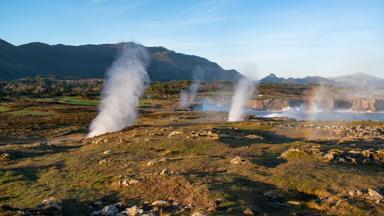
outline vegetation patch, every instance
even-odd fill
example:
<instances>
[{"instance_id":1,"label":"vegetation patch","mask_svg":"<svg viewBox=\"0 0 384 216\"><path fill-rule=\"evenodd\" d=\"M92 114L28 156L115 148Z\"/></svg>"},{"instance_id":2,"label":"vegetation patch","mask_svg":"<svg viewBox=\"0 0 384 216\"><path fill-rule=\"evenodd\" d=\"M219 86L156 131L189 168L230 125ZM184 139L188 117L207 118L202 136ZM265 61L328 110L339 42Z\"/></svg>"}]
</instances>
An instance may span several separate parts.
<instances>
[{"instance_id":1,"label":"vegetation patch","mask_svg":"<svg viewBox=\"0 0 384 216\"><path fill-rule=\"evenodd\" d=\"M52 196L61 202L64 215L88 215L105 207L120 202L122 210L136 205L148 212L153 203L165 205L163 213L171 208L185 208L183 215L190 215L196 211L217 215L362 215L384 215L382 203L350 197L348 191L372 188L381 193L384 177L382 165L375 163L364 163L364 159L381 157L383 140L379 136L359 142L353 141L347 144L336 144L338 140L331 140L318 136L311 140L293 136L293 130L285 129L288 133L276 133L276 125L289 124L294 128L302 124L325 128L333 128L344 123L255 118L242 122L226 122L226 113L202 112L178 109L178 101L174 96L167 98L167 94L176 96L185 83L157 84L141 101L136 124L121 131L85 139L90 123L96 114L97 97L75 96L64 89L65 95L51 95L45 98L34 96L15 97L0 106L11 109L1 114L0 129L1 138L0 148L0 178L0 205L10 205L16 208L33 208ZM367 134L371 134L373 123L379 130L383 122L350 122L348 127L361 124ZM210 87L203 84L204 92L196 96L215 94L209 91ZM342 158L331 152L335 148L345 153ZM357 165L350 157L357 154L362 155ZM164 96L148 97L157 92L166 92ZM334 156L336 161L323 159ZM267 87L267 91L273 91L274 86ZM302 91L298 86L294 93ZM279 94L285 94L282 87Z\"/></svg>"},{"instance_id":2,"label":"vegetation patch","mask_svg":"<svg viewBox=\"0 0 384 216\"><path fill-rule=\"evenodd\" d=\"M44 98L40 98L36 99L36 101L50 103L55 102L70 105L89 106L97 106L98 104L98 100L82 98L83 97L65 96L64 96L62 97Z\"/></svg>"},{"instance_id":3,"label":"vegetation patch","mask_svg":"<svg viewBox=\"0 0 384 216\"><path fill-rule=\"evenodd\" d=\"M32 116L39 116L43 117L45 116L49 116L53 115L53 112L45 111L39 111L26 109L24 110L12 111L10 114L17 116L31 115Z\"/></svg>"},{"instance_id":4,"label":"vegetation patch","mask_svg":"<svg viewBox=\"0 0 384 216\"><path fill-rule=\"evenodd\" d=\"M0 106L0 113L6 112L10 110L10 109L4 106Z\"/></svg>"}]
</instances>

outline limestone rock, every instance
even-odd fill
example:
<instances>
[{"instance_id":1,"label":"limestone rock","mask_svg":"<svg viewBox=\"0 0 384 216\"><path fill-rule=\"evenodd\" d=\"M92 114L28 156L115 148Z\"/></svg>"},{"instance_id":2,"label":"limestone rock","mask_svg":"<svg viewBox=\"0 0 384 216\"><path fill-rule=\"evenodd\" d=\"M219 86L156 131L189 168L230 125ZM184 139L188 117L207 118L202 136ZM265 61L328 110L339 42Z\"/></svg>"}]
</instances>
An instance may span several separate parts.
<instances>
[{"instance_id":1,"label":"limestone rock","mask_svg":"<svg viewBox=\"0 0 384 216\"><path fill-rule=\"evenodd\" d=\"M241 157L237 156L233 158L232 158L230 162L232 164L236 165L242 163L244 161Z\"/></svg>"},{"instance_id":2,"label":"limestone rock","mask_svg":"<svg viewBox=\"0 0 384 216\"><path fill-rule=\"evenodd\" d=\"M125 213L130 216L135 216L139 214L142 214L144 212L143 209L138 208L136 205L134 206L133 206L129 208L126 209Z\"/></svg>"},{"instance_id":3,"label":"limestone rock","mask_svg":"<svg viewBox=\"0 0 384 216\"><path fill-rule=\"evenodd\" d=\"M202 212L196 211L198 212L194 212L194 213L190 215L193 216L206 216L208 215Z\"/></svg>"},{"instance_id":4,"label":"limestone rock","mask_svg":"<svg viewBox=\"0 0 384 216\"><path fill-rule=\"evenodd\" d=\"M151 166L155 164L157 162L154 160L149 161L147 162L147 166Z\"/></svg>"},{"instance_id":5,"label":"limestone rock","mask_svg":"<svg viewBox=\"0 0 384 216\"><path fill-rule=\"evenodd\" d=\"M183 133L183 131L173 131L169 133L168 137L176 136L184 134Z\"/></svg>"},{"instance_id":6,"label":"limestone rock","mask_svg":"<svg viewBox=\"0 0 384 216\"><path fill-rule=\"evenodd\" d=\"M152 204L152 206L161 207L165 207L170 205L171 204L167 201L161 200L156 200L158 201L154 201Z\"/></svg>"},{"instance_id":7,"label":"limestone rock","mask_svg":"<svg viewBox=\"0 0 384 216\"><path fill-rule=\"evenodd\" d=\"M104 160L100 160L98 164L100 165L108 162L107 161L106 159L102 159Z\"/></svg>"},{"instance_id":8,"label":"limestone rock","mask_svg":"<svg viewBox=\"0 0 384 216\"><path fill-rule=\"evenodd\" d=\"M112 153L111 150L107 149L109 150L106 150L102 153L105 155L110 155Z\"/></svg>"},{"instance_id":9,"label":"limestone rock","mask_svg":"<svg viewBox=\"0 0 384 216\"><path fill-rule=\"evenodd\" d=\"M7 161L11 159L11 155L7 153L3 153L1 154L0 155L0 161Z\"/></svg>"},{"instance_id":10,"label":"limestone rock","mask_svg":"<svg viewBox=\"0 0 384 216\"><path fill-rule=\"evenodd\" d=\"M248 208L246 208L243 212L244 215L251 216L255 215L254 211L252 209Z\"/></svg>"},{"instance_id":11,"label":"limestone rock","mask_svg":"<svg viewBox=\"0 0 384 216\"><path fill-rule=\"evenodd\" d=\"M291 148L281 154L280 157L283 158L287 159L289 156L289 154L296 152L296 153L299 152L303 152L303 150L296 148Z\"/></svg>"},{"instance_id":12,"label":"limestone rock","mask_svg":"<svg viewBox=\"0 0 384 216\"><path fill-rule=\"evenodd\" d=\"M383 196L380 192L374 189L370 188L368 190L368 199L373 200L383 200L384 197Z\"/></svg>"},{"instance_id":13,"label":"limestone rock","mask_svg":"<svg viewBox=\"0 0 384 216\"><path fill-rule=\"evenodd\" d=\"M47 199L46 199L42 201L42 203L36 208L43 209L55 209L61 211L62 207L61 206L61 202L52 197Z\"/></svg>"},{"instance_id":14,"label":"limestone rock","mask_svg":"<svg viewBox=\"0 0 384 216\"><path fill-rule=\"evenodd\" d=\"M106 216L113 216L119 212L119 210L116 205L108 205L104 207L100 212L101 215Z\"/></svg>"}]
</instances>

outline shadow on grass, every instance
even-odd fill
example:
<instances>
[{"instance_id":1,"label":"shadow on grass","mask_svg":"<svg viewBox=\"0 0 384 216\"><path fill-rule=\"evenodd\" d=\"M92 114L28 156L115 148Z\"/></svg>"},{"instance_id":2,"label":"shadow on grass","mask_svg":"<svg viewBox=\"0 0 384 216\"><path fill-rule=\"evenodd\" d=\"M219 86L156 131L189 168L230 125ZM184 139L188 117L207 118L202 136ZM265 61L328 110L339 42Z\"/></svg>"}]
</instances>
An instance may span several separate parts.
<instances>
[{"instance_id":1,"label":"shadow on grass","mask_svg":"<svg viewBox=\"0 0 384 216\"><path fill-rule=\"evenodd\" d=\"M25 215L31 215L48 216L52 215L75 216L88 216L94 211L101 210L104 206L117 203L119 200L119 195L115 192L111 192L111 193L96 200L84 201L74 198L70 198L61 200L62 210L57 211L56 209L48 208L36 208L37 206L30 208L23 209L17 208L7 205L0 205L0 215L22 215L17 212L21 211L30 212ZM96 205L95 202L98 201L102 201L102 205ZM119 209L122 210L124 209Z\"/></svg>"},{"instance_id":2,"label":"shadow on grass","mask_svg":"<svg viewBox=\"0 0 384 216\"><path fill-rule=\"evenodd\" d=\"M286 163L287 161L286 159L280 158L280 154L279 153L275 153L265 152L263 155L256 157L250 160L252 162L258 165L263 166L269 168L274 168L283 163Z\"/></svg>"},{"instance_id":3,"label":"shadow on grass","mask_svg":"<svg viewBox=\"0 0 384 216\"><path fill-rule=\"evenodd\" d=\"M77 199L64 199L62 202L62 212L64 216L87 216L91 215L95 211L99 211L103 208L108 205L113 205L119 202L122 204L119 208L122 212L125 208L143 203L143 200L134 198L135 199L121 199L118 192L111 192L104 196L100 197L96 199L94 198L89 201L81 201ZM100 202L101 200L102 205L97 205L96 202Z\"/></svg>"},{"instance_id":4,"label":"shadow on grass","mask_svg":"<svg viewBox=\"0 0 384 216\"><path fill-rule=\"evenodd\" d=\"M4 136L0 136L0 146L6 144L30 144L38 142L45 142L47 141L46 138L38 136L32 137L14 137Z\"/></svg>"},{"instance_id":5,"label":"shadow on grass","mask_svg":"<svg viewBox=\"0 0 384 216\"><path fill-rule=\"evenodd\" d=\"M298 141L304 141L300 137L299 139L287 137L288 136L280 135L272 131L258 130L243 129L221 128L215 128L212 130L220 135L219 140L224 143L229 145L230 147L234 147L248 146L261 143L264 144L280 144L293 142ZM253 136L256 138L249 138Z\"/></svg>"},{"instance_id":6,"label":"shadow on grass","mask_svg":"<svg viewBox=\"0 0 384 216\"><path fill-rule=\"evenodd\" d=\"M290 204L286 201L293 200L303 202L309 201L317 199L316 196L295 191L288 191L277 188L275 186L256 181L251 180L241 176L222 174L224 173L216 173L212 175L211 173L206 173L206 178L210 179L209 187L211 191L222 195L224 198L217 201L217 215L243 215L244 209L249 208L260 214L267 213L271 215L320 215L319 210L312 209L303 204L296 206Z\"/></svg>"},{"instance_id":7,"label":"shadow on grass","mask_svg":"<svg viewBox=\"0 0 384 216\"><path fill-rule=\"evenodd\" d=\"M54 164L43 166L31 166L21 167L9 169L5 169L5 171L10 171L14 173L18 176L22 176L25 179L29 181L37 181L39 172L41 172L41 171L53 168L59 170L60 170L63 168L64 164L60 161Z\"/></svg>"},{"instance_id":8,"label":"shadow on grass","mask_svg":"<svg viewBox=\"0 0 384 216\"><path fill-rule=\"evenodd\" d=\"M372 163L368 164L361 164L345 163L337 162L333 162L327 165L330 166L334 168L335 169L345 171L354 172L355 174L359 174L365 176L376 176L384 172L384 166L381 164L376 164Z\"/></svg>"},{"instance_id":9,"label":"shadow on grass","mask_svg":"<svg viewBox=\"0 0 384 216\"><path fill-rule=\"evenodd\" d=\"M54 146L42 145L35 147L26 149L14 150L7 150L3 151L11 155L13 161L14 160L18 160L26 158L31 158L43 156L51 154L66 152L70 150L79 148L81 147L80 145L76 146Z\"/></svg>"},{"instance_id":10,"label":"shadow on grass","mask_svg":"<svg viewBox=\"0 0 384 216\"><path fill-rule=\"evenodd\" d=\"M102 209L105 206L111 204L118 203L119 199L118 193L114 192L111 192L111 193L96 200L87 201L81 201L77 199L72 198L62 200L62 212L64 216L68 215L69 216L83 216L90 215L93 211L97 211ZM95 205L95 201L101 201L103 204L100 206Z\"/></svg>"}]
</instances>

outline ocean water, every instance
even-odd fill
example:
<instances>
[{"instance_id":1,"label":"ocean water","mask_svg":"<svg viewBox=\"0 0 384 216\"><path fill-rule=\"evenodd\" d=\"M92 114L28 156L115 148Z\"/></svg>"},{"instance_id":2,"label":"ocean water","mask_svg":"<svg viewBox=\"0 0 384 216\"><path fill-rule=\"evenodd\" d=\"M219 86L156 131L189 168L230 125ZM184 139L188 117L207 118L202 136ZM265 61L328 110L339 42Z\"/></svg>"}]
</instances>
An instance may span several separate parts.
<instances>
[{"instance_id":1,"label":"ocean water","mask_svg":"<svg viewBox=\"0 0 384 216\"><path fill-rule=\"evenodd\" d=\"M366 120L379 121L384 121L384 112L356 112L348 110L323 111L319 110L315 112L310 112L298 107L293 108L287 108L283 110L277 111L269 110L271 111L256 110L250 109L246 110L246 113L255 115L259 117L285 117L292 118L298 120L307 120L340 121ZM200 104L196 106L195 105L194 110L199 111L205 111L228 112L230 107L224 105L216 104Z\"/></svg>"}]
</instances>

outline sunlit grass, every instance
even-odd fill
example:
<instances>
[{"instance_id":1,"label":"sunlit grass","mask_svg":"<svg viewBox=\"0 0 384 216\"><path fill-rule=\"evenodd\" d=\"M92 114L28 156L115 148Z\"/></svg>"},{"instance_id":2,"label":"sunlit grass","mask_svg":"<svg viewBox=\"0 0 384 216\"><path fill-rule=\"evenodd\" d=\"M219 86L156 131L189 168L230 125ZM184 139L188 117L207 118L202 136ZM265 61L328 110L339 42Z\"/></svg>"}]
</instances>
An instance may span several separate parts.
<instances>
[{"instance_id":1,"label":"sunlit grass","mask_svg":"<svg viewBox=\"0 0 384 216\"><path fill-rule=\"evenodd\" d=\"M0 113L9 111L9 108L2 106L0 106Z\"/></svg>"},{"instance_id":2,"label":"sunlit grass","mask_svg":"<svg viewBox=\"0 0 384 216\"><path fill-rule=\"evenodd\" d=\"M27 115L38 116L49 116L53 115L53 112L42 111L38 111L25 109L24 110L20 110L11 112L10 114L17 116Z\"/></svg>"},{"instance_id":3,"label":"sunlit grass","mask_svg":"<svg viewBox=\"0 0 384 216\"><path fill-rule=\"evenodd\" d=\"M46 103L52 102L56 102L65 104L69 105L73 105L90 106L97 106L99 102L97 101L99 100L86 99L81 97L75 96L77 97L65 96L63 97L46 98L36 99L36 100L40 102L48 102Z\"/></svg>"}]
</instances>

